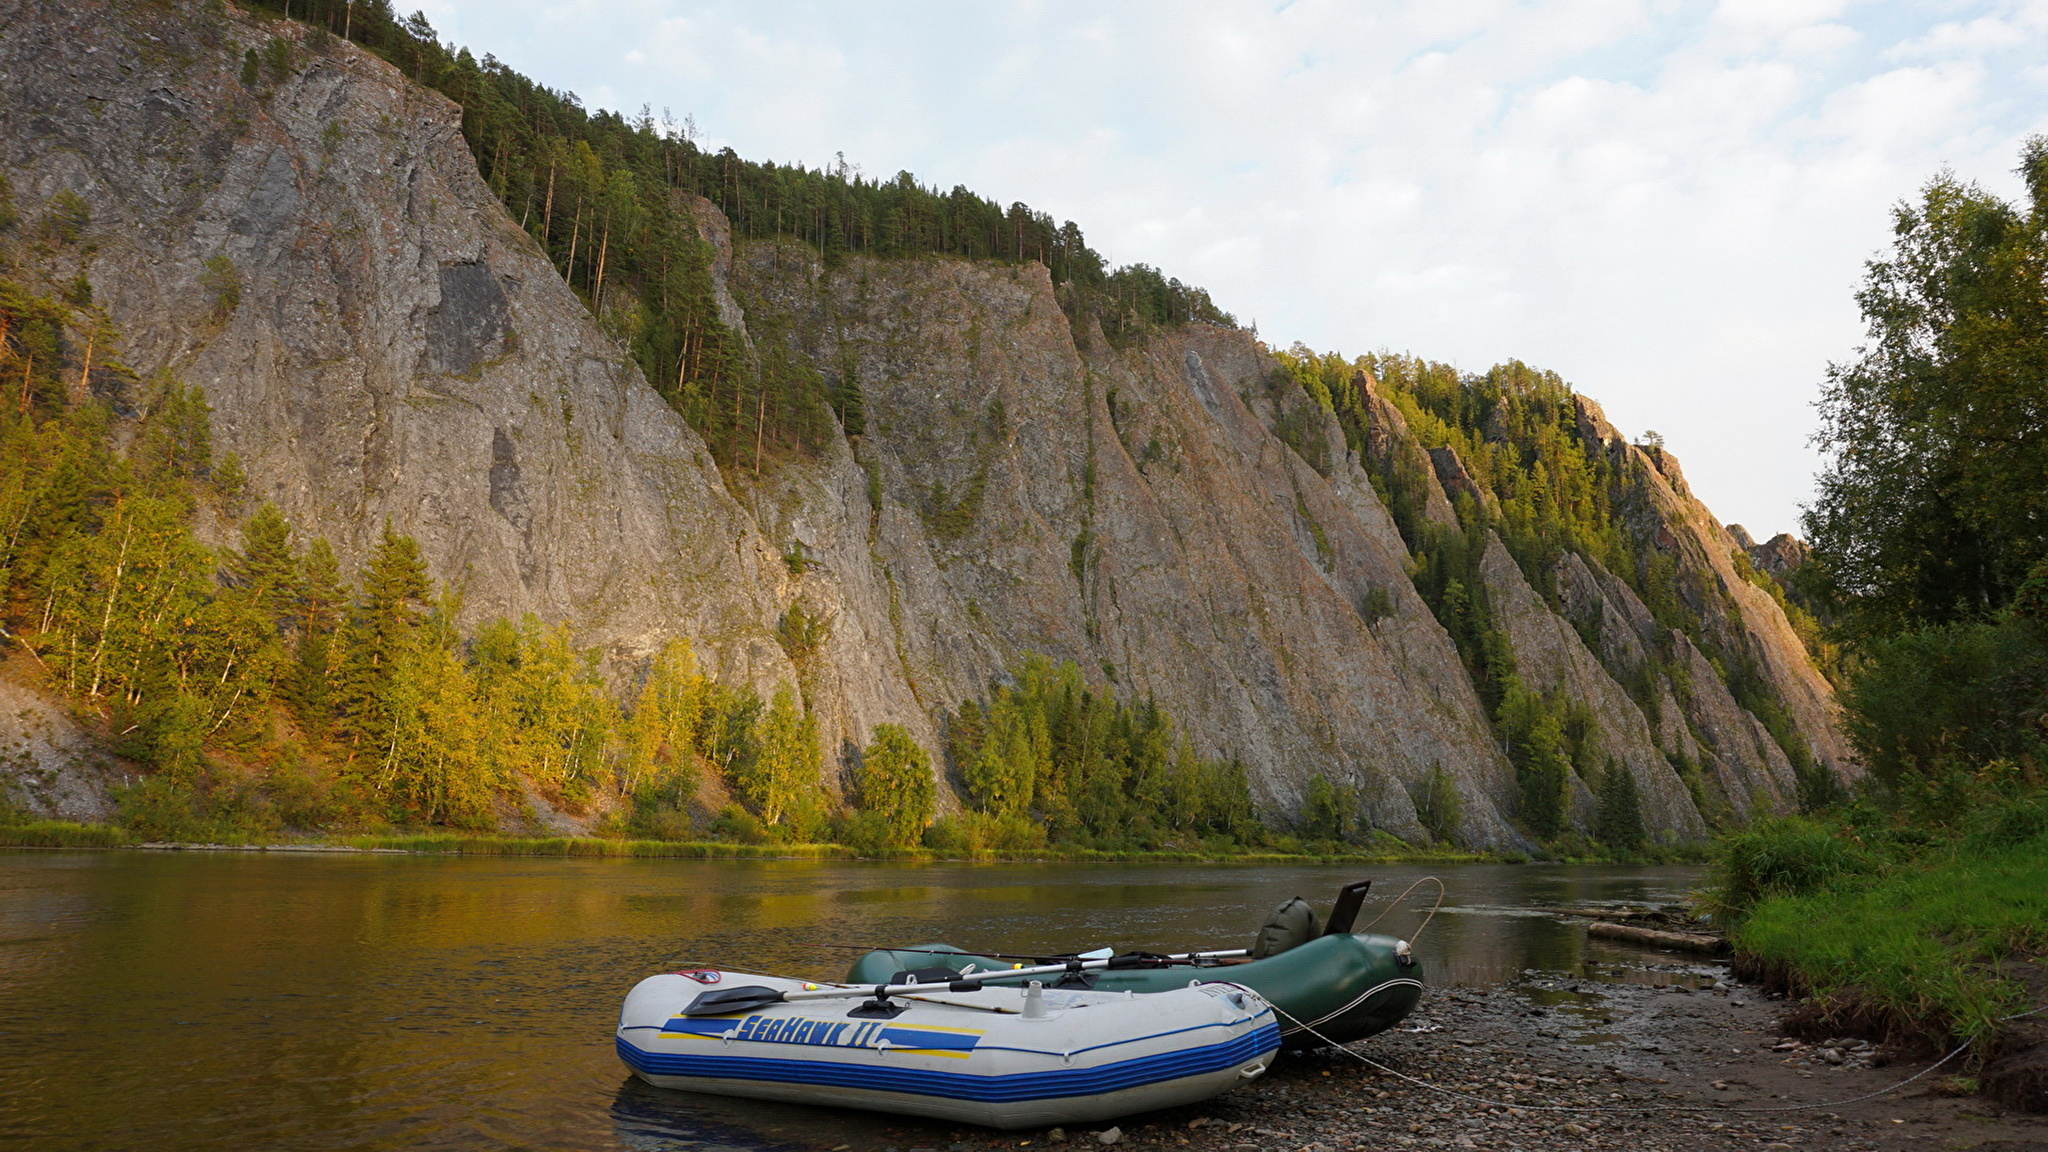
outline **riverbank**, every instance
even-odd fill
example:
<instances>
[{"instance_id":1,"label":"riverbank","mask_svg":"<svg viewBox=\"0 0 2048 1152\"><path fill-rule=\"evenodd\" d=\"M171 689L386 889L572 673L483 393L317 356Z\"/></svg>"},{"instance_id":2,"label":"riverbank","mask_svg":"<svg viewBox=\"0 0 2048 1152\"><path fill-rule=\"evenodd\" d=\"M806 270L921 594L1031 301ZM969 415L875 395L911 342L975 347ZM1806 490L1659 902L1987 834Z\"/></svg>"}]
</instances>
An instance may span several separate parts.
<instances>
[{"instance_id":1,"label":"riverbank","mask_svg":"<svg viewBox=\"0 0 2048 1152\"><path fill-rule=\"evenodd\" d=\"M1226 1152L1334 1152L1380 1148L1664 1152L1729 1149L1822 1149L1843 1152L1946 1149L2010 1152L2048 1148L2048 1117L2020 1114L1960 1091L1944 1066L1922 1075L1903 1090L1857 1101L1925 1071L1929 1062L1909 1062L1870 1045L1806 1043L1784 1036L1779 1021L1795 1003L1731 981L1724 966L1644 961L1625 969L1603 967L1594 978L1530 972L1509 983L1481 988L1432 988L1416 1013L1397 1030L1342 1049L1282 1057L1262 1080L1206 1104L1147 1115L1118 1126L1118 1147ZM842 1152L920 1152L1099 1147L1101 1125L1005 1134L921 1122L863 1122L844 1140L818 1146ZM781 1135L807 1143L814 1126L795 1116Z\"/></svg>"},{"instance_id":2,"label":"riverbank","mask_svg":"<svg viewBox=\"0 0 2048 1152\"><path fill-rule=\"evenodd\" d=\"M528 837L446 834L344 834L322 837L255 839L225 843L142 841L119 827L55 821L0 825L0 848L64 848L217 851L335 852L384 852L439 855L538 857L629 857L633 858L873 860L908 863L935 862L1230 863L1263 864L1449 864L1527 862L1527 855L1441 850L1414 850L1398 853L1313 853L1164 851L1107 851L1088 849L989 850L962 856L921 848L863 852L838 844L751 844L723 841L673 841L570 837Z\"/></svg>"},{"instance_id":3,"label":"riverbank","mask_svg":"<svg viewBox=\"0 0 2048 1152\"><path fill-rule=\"evenodd\" d=\"M1729 838L1722 848L1714 899L1729 923L1738 974L1802 1001L1790 1025L1805 1038L1844 1034L1931 1053L1969 1046L1958 1067L1999 1100L2048 1112L2048 1014L2023 1015L2048 1000L2048 810L2039 799L1975 811L1964 828L1905 828L1850 809L1827 823L1801 819L1775 822Z\"/></svg>"}]
</instances>

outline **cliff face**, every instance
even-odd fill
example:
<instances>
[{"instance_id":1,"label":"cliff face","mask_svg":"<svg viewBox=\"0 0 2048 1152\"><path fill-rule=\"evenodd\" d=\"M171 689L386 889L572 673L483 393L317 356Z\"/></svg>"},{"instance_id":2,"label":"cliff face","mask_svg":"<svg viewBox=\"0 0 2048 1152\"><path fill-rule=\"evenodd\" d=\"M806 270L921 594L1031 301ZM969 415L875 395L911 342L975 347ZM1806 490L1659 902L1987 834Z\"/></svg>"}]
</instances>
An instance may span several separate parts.
<instances>
[{"instance_id":1,"label":"cliff face","mask_svg":"<svg viewBox=\"0 0 2048 1152\"><path fill-rule=\"evenodd\" d=\"M327 535L349 567L366 555L386 520L418 537L438 577L463 593L469 618L532 612L576 621L590 641L635 651L676 630L710 639L739 674L788 672L770 630L778 570L693 433L653 392L482 184L459 131L460 109L354 47L295 25L184 5L8 3L0 45L1 161L27 207L68 189L91 205L90 248L78 267L128 340L120 354L144 377L167 370L208 391L218 449L239 453L256 497L274 500L305 535ZM243 81L246 50L288 62Z\"/></svg>"},{"instance_id":2,"label":"cliff face","mask_svg":"<svg viewBox=\"0 0 2048 1152\"><path fill-rule=\"evenodd\" d=\"M721 674L765 687L797 681L825 728L831 789L846 750L888 720L937 749L944 715L1030 651L1075 660L1095 683L1159 700L1203 753L1241 757L1265 806L1293 812L1312 773L1358 787L1378 827L1420 836L1410 791L1439 763L1464 791L1466 842L1515 845L1516 777L1450 637L1409 582L1409 551L1343 434L1246 332L1190 325L1123 347L1063 313L1045 269L944 259L820 261L795 243L731 244L715 207L697 205L727 322L863 396L866 428L811 457L721 476L701 441L646 383L478 177L453 105L354 47L286 23L147 4L0 2L0 161L28 215L66 189L94 208L80 271L129 339L122 356L144 376L166 370L208 389L219 449L238 452L256 494L358 561L387 521L418 538L436 576L462 591L468 620L533 611L606 648L623 677L667 635L691 636ZM1548 602L1497 544L1486 556L1485 581L1526 677L1588 704L1607 754L1638 777L1650 825L1686 839L1704 833L1703 804L1783 806L1793 787L1788 758L1687 637L1669 635L1622 580L1573 554L1561 559ZM1620 453L1648 475L1637 530L1721 593L1701 610L1723 651L1745 652L1819 761L1847 769L1827 690L1774 601L1735 572L1732 539L1688 494L1674 464L1626 444L1586 405L1586 451ZM1447 524L1470 479L1447 448L1419 442L1393 406L1375 397L1369 454L1398 456L1440 481L1427 514ZM823 646L798 667L773 640L776 620L798 603L832 621Z\"/></svg>"},{"instance_id":3,"label":"cliff face","mask_svg":"<svg viewBox=\"0 0 2048 1152\"><path fill-rule=\"evenodd\" d=\"M1245 333L1193 326L1123 350L1086 328L1079 346L1044 269L945 261L851 261L829 272L793 245L759 244L737 255L734 289L756 332L781 332L796 355L853 377L866 401L866 433L819 465L785 465L750 498L776 541L801 544L814 561L803 592L838 618L816 697L850 734L880 720L956 706L1029 650L1077 661L1094 680L1166 705L1204 753L1243 757L1264 802L1291 811L1311 773L1360 788L1381 827L1419 834L1408 790L1436 761L1458 775L1468 794L1468 831L1483 842L1509 842L1510 775L1448 639L1407 581L1401 541L1362 471L1344 455L1333 425L1318 429L1342 464L1326 479L1277 438L1254 408L1266 403L1274 365ZM875 684L878 660L894 683Z\"/></svg>"}]
</instances>

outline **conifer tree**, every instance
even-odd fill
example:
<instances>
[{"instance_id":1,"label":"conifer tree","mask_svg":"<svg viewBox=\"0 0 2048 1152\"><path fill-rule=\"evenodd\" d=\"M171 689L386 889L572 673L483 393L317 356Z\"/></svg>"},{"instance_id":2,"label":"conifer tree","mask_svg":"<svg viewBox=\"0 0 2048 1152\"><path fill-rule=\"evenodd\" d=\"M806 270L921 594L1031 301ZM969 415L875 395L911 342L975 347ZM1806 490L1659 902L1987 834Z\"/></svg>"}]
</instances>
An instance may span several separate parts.
<instances>
[{"instance_id":1,"label":"conifer tree","mask_svg":"<svg viewBox=\"0 0 2048 1152\"><path fill-rule=\"evenodd\" d=\"M242 592L250 604L268 620L274 630L295 627L300 597L300 560L292 540L292 529L274 503L265 501L242 529L242 549L238 552L230 552L223 558L230 584Z\"/></svg>"},{"instance_id":2,"label":"conifer tree","mask_svg":"<svg viewBox=\"0 0 2048 1152\"><path fill-rule=\"evenodd\" d=\"M339 565L330 544L323 536L313 541L302 558L296 582L299 599L295 607L294 627L297 634L293 668L288 672L285 694L302 724L316 734L323 730L331 716L330 686L332 642L350 593L340 577Z\"/></svg>"},{"instance_id":3,"label":"conifer tree","mask_svg":"<svg viewBox=\"0 0 2048 1152\"><path fill-rule=\"evenodd\" d=\"M1022 707L1012 693L999 691L988 707L986 733L972 761L963 766L963 777L980 810L999 816L1024 816L1031 806L1036 781L1048 771L1050 759L1050 741L1042 714Z\"/></svg>"},{"instance_id":4,"label":"conifer tree","mask_svg":"<svg viewBox=\"0 0 2048 1152\"><path fill-rule=\"evenodd\" d=\"M392 735L393 703L390 696L398 663L417 653L432 594L432 585L415 539L396 532L387 520L379 543L360 576L358 596L342 633L340 658L333 680L333 697L345 734L354 746L382 751Z\"/></svg>"},{"instance_id":5,"label":"conifer tree","mask_svg":"<svg viewBox=\"0 0 2048 1152\"><path fill-rule=\"evenodd\" d=\"M1634 852L1642 847L1645 837L1638 786L1633 774L1626 766L1610 760L1601 781L1595 831L1596 839L1622 852Z\"/></svg>"}]
</instances>

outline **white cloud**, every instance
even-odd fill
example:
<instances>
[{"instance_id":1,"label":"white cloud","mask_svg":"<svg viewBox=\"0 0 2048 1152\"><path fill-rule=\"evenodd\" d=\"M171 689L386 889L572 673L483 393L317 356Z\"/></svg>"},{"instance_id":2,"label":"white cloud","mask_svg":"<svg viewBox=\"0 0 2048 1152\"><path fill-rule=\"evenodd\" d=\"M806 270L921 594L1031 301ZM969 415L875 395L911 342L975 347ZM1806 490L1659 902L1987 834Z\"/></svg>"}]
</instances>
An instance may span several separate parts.
<instances>
[{"instance_id":1,"label":"white cloud","mask_svg":"<svg viewBox=\"0 0 2048 1152\"><path fill-rule=\"evenodd\" d=\"M1862 330L1851 297L1864 261L1888 241L1889 209L1944 165L2009 195L2019 139L2048 127L2048 4L1953 0L1937 5L1810 0L1478 0L1474 3L1214 0L1118 5L1061 0L986 6L911 3L841 7L797 0L438 0L426 10L444 34L596 104L691 113L709 141L755 158L827 164L838 151L873 175L901 170L1077 220L1111 260L1148 262L1205 287L1269 339L1358 352L1389 346L1479 369L1511 356L1560 371L1630 432L1659 428L1716 512L1763 532L1790 528L1811 486L1811 402L1829 360L1850 356Z\"/></svg>"}]
</instances>

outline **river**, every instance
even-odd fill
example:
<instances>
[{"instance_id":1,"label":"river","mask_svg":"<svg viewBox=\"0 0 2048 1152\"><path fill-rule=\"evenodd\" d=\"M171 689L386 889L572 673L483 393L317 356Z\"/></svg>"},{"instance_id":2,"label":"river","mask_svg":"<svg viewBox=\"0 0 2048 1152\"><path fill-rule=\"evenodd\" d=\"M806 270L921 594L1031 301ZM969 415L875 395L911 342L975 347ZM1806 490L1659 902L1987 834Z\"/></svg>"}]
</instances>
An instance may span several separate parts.
<instances>
[{"instance_id":1,"label":"river","mask_svg":"<svg viewBox=\"0 0 2048 1152\"><path fill-rule=\"evenodd\" d=\"M640 1152L885 1144L902 1123L844 1113L693 1097L630 1084L611 1047L621 996L643 975L699 963L831 979L864 947L941 941L995 951L1240 947L1275 904L1298 893L1324 909L1341 882L1371 876L1376 897L1391 897L1426 874L1443 877L1448 898L1415 947L1430 984L1489 984L1530 968L1630 978L1629 953L1598 950L1578 927L1530 911L1541 906L1675 901L1700 880L1697 868L1604 866L915 865L793 861L598 860L333 854L0 851L0 1147L34 1149L630 1149ZM1433 899L1427 885L1377 929L1409 936ZM1361 927L1388 906L1376 898L1360 918Z\"/></svg>"}]
</instances>

